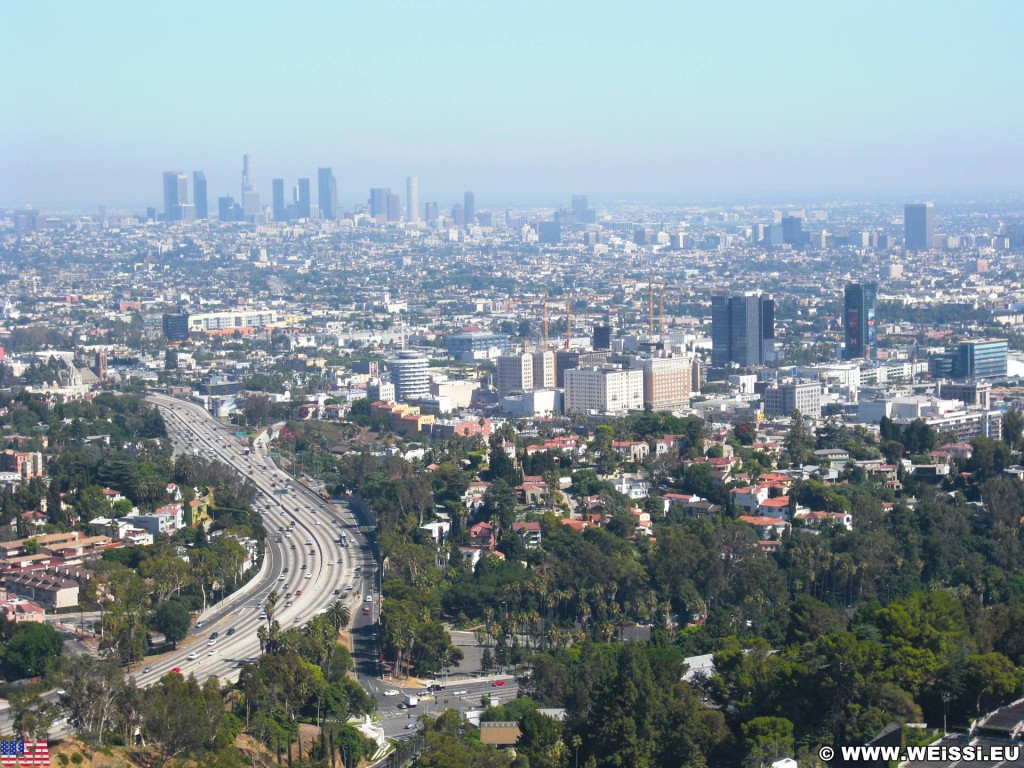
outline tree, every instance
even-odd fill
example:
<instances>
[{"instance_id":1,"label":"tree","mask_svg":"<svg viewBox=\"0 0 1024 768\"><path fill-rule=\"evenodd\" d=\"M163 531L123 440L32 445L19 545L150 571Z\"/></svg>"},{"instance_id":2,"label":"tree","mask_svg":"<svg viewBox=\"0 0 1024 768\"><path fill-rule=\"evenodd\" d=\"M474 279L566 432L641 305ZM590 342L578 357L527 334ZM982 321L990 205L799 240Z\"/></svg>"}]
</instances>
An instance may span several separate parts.
<instances>
[{"instance_id":1,"label":"tree","mask_svg":"<svg viewBox=\"0 0 1024 768\"><path fill-rule=\"evenodd\" d=\"M979 436L971 440L972 454L969 464L971 471L977 473L980 478L992 477L1000 474L1010 462L1010 449L1007 444L991 438Z\"/></svg>"},{"instance_id":2,"label":"tree","mask_svg":"<svg viewBox=\"0 0 1024 768\"><path fill-rule=\"evenodd\" d=\"M488 461L488 477L492 483L500 479L512 487L518 484L518 472L511 457L506 450L504 436L497 433L490 437L490 449Z\"/></svg>"},{"instance_id":3,"label":"tree","mask_svg":"<svg viewBox=\"0 0 1024 768\"><path fill-rule=\"evenodd\" d=\"M177 599L161 602L153 612L152 621L152 626L166 637L168 641L175 645L187 636L191 618L190 612L184 603Z\"/></svg>"},{"instance_id":4,"label":"tree","mask_svg":"<svg viewBox=\"0 0 1024 768\"><path fill-rule=\"evenodd\" d=\"M1024 414L1019 409L1011 408L1003 412L1002 423L1002 437L1007 444L1011 451L1014 451L1021 442L1021 437L1024 432Z\"/></svg>"},{"instance_id":5,"label":"tree","mask_svg":"<svg viewBox=\"0 0 1024 768\"><path fill-rule=\"evenodd\" d=\"M746 755L745 765L762 768L781 758L793 755L794 741L793 723L787 719L779 717L757 717L741 725L743 744Z\"/></svg>"},{"instance_id":6,"label":"tree","mask_svg":"<svg viewBox=\"0 0 1024 768\"><path fill-rule=\"evenodd\" d=\"M799 410L794 410L792 414L792 423L789 431L784 441L784 446L790 458L791 464L800 465L807 463L810 459L815 445L814 439L802 415Z\"/></svg>"},{"instance_id":7,"label":"tree","mask_svg":"<svg viewBox=\"0 0 1024 768\"><path fill-rule=\"evenodd\" d=\"M975 711L980 714L983 710L983 698L989 696L996 700L993 704L1000 704L1019 695L1024 680L1021 673L1007 657L1000 653L991 652L967 656L965 662L967 689L975 698Z\"/></svg>"},{"instance_id":8,"label":"tree","mask_svg":"<svg viewBox=\"0 0 1024 768\"><path fill-rule=\"evenodd\" d=\"M735 438L741 445L748 446L752 445L755 441L757 434L757 430L755 425L748 423L742 423L735 426L733 432Z\"/></svg>"},{"instance_id":9,"label":"tree","mask_svg":"<svg viewBox=\"0 0 1024 768\"><path fill-rule=\"evenodd\" d=\"M13 726L14 730L21 738L31 740L48 738L49 730L57 716L58 710L55 705L44 702L38 691L27 691L23 690L10 693Z\"/></svg>"},{"instance_id":10,"label":"tree","mask_svg":"<svg viewBox=\"0 0 1024 768\"><path fill-rule=\"evenodd\" d=\"M36 622L24 622L18 626L9 640L3 658L6 679L12 680L42 676L53 662L61 655L63 648L63 639L58 631L48 624Z\"/></svg>"},{"instance_id":11,"label":"tree","mask_svg":"<svg viewBox=\"0 0 1024 768\"><path fill-rule=\"evenodd\" d=\"M164 766L172 759L201 747L210 737L215 724L211 722L203 705L203 696L194 677L185 678L179 674L169 673L149 690L148 703L144 717L144 732L148 740L156 746L160 760L158 765Z\"/></svg>"},{"instance_id":12,"label":"tree","mask_svg":"<svg viewBox=\"0 0 1024 768\"><path fill-rule=\"evenodd\" d=\"M504 531L509 530L515 518L516 496L515 490L504 479L498 479L491 483L484 495L483 504L483 513L490 519L497 522L498 526Z\"/></svg>"}]
</instances>

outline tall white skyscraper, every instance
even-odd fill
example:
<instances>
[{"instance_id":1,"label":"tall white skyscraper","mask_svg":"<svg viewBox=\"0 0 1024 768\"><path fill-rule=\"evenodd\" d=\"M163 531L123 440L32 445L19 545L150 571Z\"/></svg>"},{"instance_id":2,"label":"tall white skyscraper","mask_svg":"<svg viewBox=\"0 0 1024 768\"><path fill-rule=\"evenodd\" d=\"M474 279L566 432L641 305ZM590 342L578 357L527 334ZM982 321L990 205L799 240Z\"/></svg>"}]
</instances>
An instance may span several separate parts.
<instances>
[{"instance_id":1,"label":"tall white skyscraper","mask_svg":"<svg viewBox=\"0 0 1024 768\"><path fill-rule=\"evenodd\" d=\"M247 192L256 192L256 186L254 159L252 154L243 154L243 166L240 198L244 199Z\"/></svg>"},{"instance_id":2,"label":"tall white skyscraper","mask_svg":"<svg viewBox=\"0 0 1024 768\"><path fill-rule=\"evenodd\" d=\"M409 176L406 181L407 187L407 215L406 217L408 222L415 222L419 220L418 180L416 176Z\"/></svg>"},{"instance_id":3,"label":"tall white skyscraper","mask_svg":"<svg viewBox=\"0 0 1024 768\"><path fill-rule=\"evenodd\" d=\"M259 196L256 188L255 169L253 156L250 153L243 155L243 165L241 191L241 200L245 215L247 219L257 216L260 212L260 207Z\"/></svg>"}]
</instances>

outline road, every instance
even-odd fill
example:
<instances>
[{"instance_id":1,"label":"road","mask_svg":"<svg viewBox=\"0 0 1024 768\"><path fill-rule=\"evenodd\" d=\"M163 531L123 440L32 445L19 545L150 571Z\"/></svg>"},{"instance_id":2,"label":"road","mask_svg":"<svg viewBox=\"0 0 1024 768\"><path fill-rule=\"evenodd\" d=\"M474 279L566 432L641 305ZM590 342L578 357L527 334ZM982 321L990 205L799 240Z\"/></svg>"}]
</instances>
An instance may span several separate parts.
<instances>
[{"instance_id":1,"label":"road","mask_svg":"<svg viewBox=\"0 0 1024 768\"><path fill-rule=\"evenodd\" d=\"M237 681L239 663L261 654L256 631L267 620L259 618L268 595L275 590L281 597L274 617L282 627L300 626L341 598L351 610L356 628L375 619L379 599L372 585L376 569L368 542L358 529L357 522L346 506L329 503L279 469L260 446L249 452L228 427L214 419L200 406L156 393L147 398L161 410L176 453L186 451L224 463L251 481L259 492L254 507L264 519L267 535L264 570L246 588L205 611L178 651L147 664L137 676L140 685L148 685L175 667L202 680L211 676ZM349 543L345 548L337 542L343 533Z\"/></svg>"},{"instance_id":2,"label":"road","mask_svg":"<svg viewBox=\"0 0 1024 768\"><path fill-rule=\"evenodd\" d=\"M211 677L236 682L242 661L258 658L260 649L256 631L266 620L260 618L267 596L274 590L281 596L275 615L282 627L300 626L341 598L350 609L356 680L375 698L386 736L394 738L412 735L406 727L422 713L437 714L447 708L476 709L485 694L503 703L517 694L516 680L509 676L455 680L435 696L424 696L416 709L399 709L402 697L387 692L420 693L420 685L402 688L382 680L377 631L380 603L378 571L369 542L359 530L358 521L345 502L328 502L278 468L261 445L247 452L232 430L209 415L201 406L155 393L147 398L162 411L175 454L186 452L222 462L250 480L259 492L253 507L263 516L268 535L263 571L240 590L208 608L175 651L134 664L131 673L140 687L149 687L174 668L201 681ZM9 707L0 711L0 733L12 733ZM67 735L67 727L56 723L50 738ZM344 533L349 546L337 543ZM492 685L496 679L504 680L501 686ZM57 700L52 692L43 698Z\"/></svg>"}]
</instances>

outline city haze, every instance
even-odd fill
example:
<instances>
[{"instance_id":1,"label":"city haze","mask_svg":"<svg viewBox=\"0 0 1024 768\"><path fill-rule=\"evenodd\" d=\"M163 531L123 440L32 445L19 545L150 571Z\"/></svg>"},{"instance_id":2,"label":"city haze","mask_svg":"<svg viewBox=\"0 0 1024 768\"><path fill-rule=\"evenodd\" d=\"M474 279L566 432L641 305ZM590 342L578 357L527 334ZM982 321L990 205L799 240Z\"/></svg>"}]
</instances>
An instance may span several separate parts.
<instances>
[{"instance_id":1,"label":"city haze","mask_svg":"<svg viewBox=\"0 0 1024 768\"><path fill-rule=\"evenodd\" d=\"M1022 65L1016 35L1024 19L1024 6L1014 3L680 3L584 4L440 2L316 3L288 9L272 3L143 5L109 2L98 4L7 4L4 13L7 36L0 62L8 76L0 132L0 204L43 208L159 205L162 170L205 170L211 199L238 190L243 152L255 155L260 196L269 201L271 178L314 176L318 166L334 167L341 206L365 201L370 186L401 188L407 175L418 175L422 197L449 203L473 188L484 204L517 200L556 201L584 188L595 198L697 198L754 194L935 197L941 194L1006 192L1024 165L1017 78Z\"/></svg>"}]
</instances>

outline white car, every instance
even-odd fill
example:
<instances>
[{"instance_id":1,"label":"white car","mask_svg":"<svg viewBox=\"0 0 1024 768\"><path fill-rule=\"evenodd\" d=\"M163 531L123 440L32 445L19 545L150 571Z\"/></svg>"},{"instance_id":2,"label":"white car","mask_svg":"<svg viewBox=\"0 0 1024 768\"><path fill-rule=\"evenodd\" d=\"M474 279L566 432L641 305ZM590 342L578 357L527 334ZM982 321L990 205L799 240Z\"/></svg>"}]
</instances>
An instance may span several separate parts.
<instances>
[{"instance_id":1,"label":"white car","mask_svg":"<svg viewBox=\"0 0 1024 768\"><path fill-rule=\"evenodd\" d=\"M187 660L192 661L198 659L198 653L192 652L194 653L190 653L187 657Z\"/></svg>"},{"instance_id":2,"label":"white car","mask_svg":"<svg viewBox=\"0 0 1024 768\"><path fill-rule=\"evenodd\" d=\"M372 603L373 601L373 596L368 594L365 598L365 602L368 603Z\"/></svg>"},{"instance_id":3,"label":"white car","mask_svg":"<svg viewBox=\"0 0 1024 768\"><path fill-rule=\"evenodd\" d=\"M327 564L328 566L332 566L334 565L334 561L333 560L329 560Z\"/></svg>"},{"instance_id":4,"label":"white car","mask_svg":"<svg viewBox=\"0 0 1024 768\"><path fill-rule=\"evenodd\" d=\"M306 579L310 579L312 578L312 574L310 573L306 573L304 578Z\"/></svg>"},{"instance_id":5,"label":"white car","mask_svg":"<svg viewBox=\"0 0 1024 768\"><path fill-rule=\"evenodd\" d=\"M390 697L400 695L400 691L393 689L385 691L384 695L388 697Z\"/></svg>"}]
</instances>

